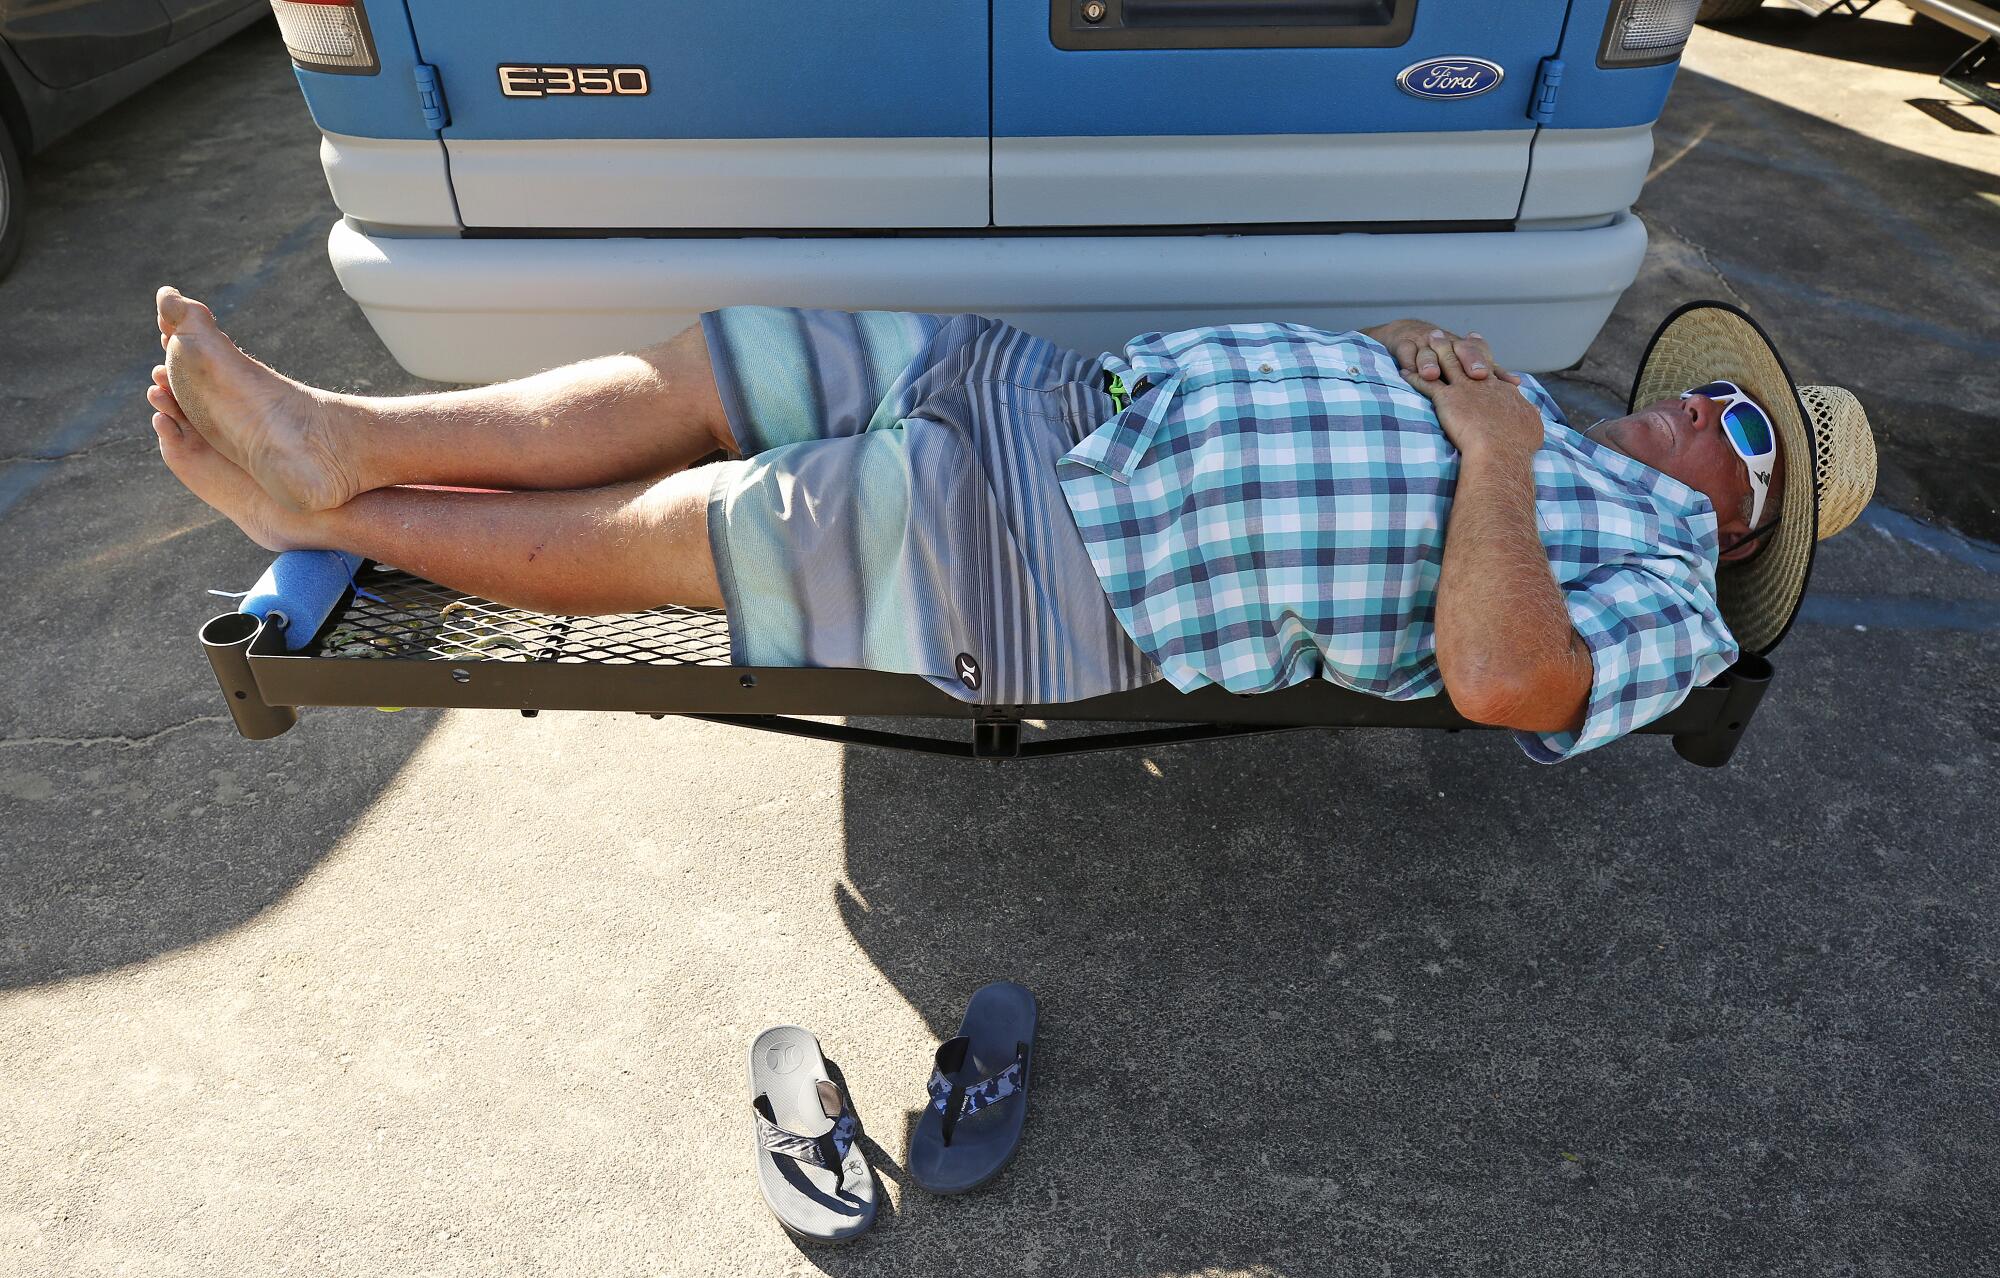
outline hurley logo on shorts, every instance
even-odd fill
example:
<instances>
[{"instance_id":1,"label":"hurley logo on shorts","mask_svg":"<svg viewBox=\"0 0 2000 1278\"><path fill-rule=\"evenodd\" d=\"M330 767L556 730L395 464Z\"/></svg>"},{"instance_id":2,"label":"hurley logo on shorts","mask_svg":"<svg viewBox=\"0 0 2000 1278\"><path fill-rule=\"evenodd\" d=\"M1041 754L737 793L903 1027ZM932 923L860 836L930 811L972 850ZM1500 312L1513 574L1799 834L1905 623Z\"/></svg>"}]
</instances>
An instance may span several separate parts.
<instances>
[{"instance_id":1,"label":"hurley logo on shorts","mask_svg":"<svg viewBox=\"0 0 2000 1278\"><path fill-rule=\"evenodd\" d=\"M969 690L977 691L980 687L981 677L979 665L971 654L960 652L955 659L956 674Z\"/></svg>"}]
</instances>

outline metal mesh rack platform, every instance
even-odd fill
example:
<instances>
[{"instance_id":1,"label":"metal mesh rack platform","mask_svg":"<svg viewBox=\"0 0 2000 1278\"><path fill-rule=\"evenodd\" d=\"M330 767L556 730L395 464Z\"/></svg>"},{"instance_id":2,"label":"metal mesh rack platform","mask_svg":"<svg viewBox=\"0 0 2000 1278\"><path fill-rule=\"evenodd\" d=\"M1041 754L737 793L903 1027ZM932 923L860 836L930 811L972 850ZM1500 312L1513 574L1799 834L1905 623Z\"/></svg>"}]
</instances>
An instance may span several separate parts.
<instances>
[{"instance_id":1,"label":"metal mesh rack platform","mask_svg":"<svg viewBox=\"0 0 2000 1278\"><path fill-rule=\"evenodd\" d=\"M1086 701L1051 705L969 706L916 676L867 670L746 667L730 664L727 617L716 611L676 607L615 616L565 617L523 611L455 591L394 569L371 564L308 644L287 652L284 620L233 613L210 620L200 635L240 733L255 740L277 736L294 725L303 706L371 706L606 711L687 716L818 738L970 758L1031 757L1317 727L1481 728L1457 714L1443 696L1394 703L1315 680L1270 694L1236 694L1212 687L1184 694L1164 683ZM1639 731L1673 736L1676 751L1691 762L1717 767L1729 760L1773 673L1763 658L1745 657L1712 684L1696 689L1680 707ZM955 722L971 730L960 740L821 722L808 717L905 716ZM1153 727L1023 741L1022 720L1113 722Z\"/></svg>"},{"instance_id":2,"label":"metal mesh rack platform","mask_svg":"<svg viewBox=\"0 0 2000 1278\"><path fill-rule=\"evenodd\" d=\"M719 611L674 607L644 613L609 616L562 617L524 611L455 591L395 569L370 564L356 576L360 589L303 652L320 658L503 662L552 661L564 663L728 666L730 660L727 617Z\"/></svg>"}]
</instances>

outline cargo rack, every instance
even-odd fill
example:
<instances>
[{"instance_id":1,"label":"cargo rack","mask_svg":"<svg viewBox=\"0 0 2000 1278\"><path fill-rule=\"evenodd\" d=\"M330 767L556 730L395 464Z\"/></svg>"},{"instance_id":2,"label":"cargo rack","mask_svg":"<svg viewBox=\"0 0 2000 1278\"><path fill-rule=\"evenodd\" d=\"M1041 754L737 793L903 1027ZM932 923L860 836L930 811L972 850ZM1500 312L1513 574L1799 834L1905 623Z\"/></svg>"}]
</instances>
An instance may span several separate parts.
<instances>
[{"instance_id":1,"label":"cargo rack","mask_svg":"<svg viewBox=\"0 0 2000 1278\"><path fill-rule=\"evenodd\" d=\"M1164 683L1083 701L1046 705L970 705L916 676L859 669L747 667L731 664L726 616L719 611L674 607L633 614L569 617L527 612L451 590L394 568L364 563L350 589L309 642L291 652L283 614L226 613L203 625L200 636L239 732L249 739L271 739L292 728L303 706L511 709L531 717L543 710L609 711L678 716L851 744L974 759L1032 758L1313 728L1484 728L1458 715L1444 696L1393 702L1314 680L1272 693L1235 694L1213 686L1185 694ZM1700 766L1719 767L1729 760L1769 684L1773 669L1763 657L1747 656L1640 733L1670 735L1677 754ZM913 717L954 723L969 731L958 739L820 721L812 717ZM1080 721L1114 728L1024 741L1027 722Z\"/></svg>"}]
</instances>

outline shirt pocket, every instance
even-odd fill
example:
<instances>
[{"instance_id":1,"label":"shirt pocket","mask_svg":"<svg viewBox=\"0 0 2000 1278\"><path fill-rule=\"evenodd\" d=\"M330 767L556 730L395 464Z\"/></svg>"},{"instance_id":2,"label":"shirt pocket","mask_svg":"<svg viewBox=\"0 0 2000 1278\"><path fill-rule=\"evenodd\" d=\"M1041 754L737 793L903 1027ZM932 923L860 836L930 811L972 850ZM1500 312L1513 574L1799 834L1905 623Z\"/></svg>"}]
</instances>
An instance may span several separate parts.
<instances>
[{"instance_id":1,"label":"shirt pocket","mask_svg":"<svg viewBox=\"0 0 2000 1278\"><path fill-rule=\"evenodd\" d=\"M1585 486L1579 491L1576 479L1545 482L1538 472L1536 506L1537 527L1559 579L1567 581L1599 564L1660 554L1668 542L1659 511L1642 502L1618 499Z\"/></svg>"}]
</instances>

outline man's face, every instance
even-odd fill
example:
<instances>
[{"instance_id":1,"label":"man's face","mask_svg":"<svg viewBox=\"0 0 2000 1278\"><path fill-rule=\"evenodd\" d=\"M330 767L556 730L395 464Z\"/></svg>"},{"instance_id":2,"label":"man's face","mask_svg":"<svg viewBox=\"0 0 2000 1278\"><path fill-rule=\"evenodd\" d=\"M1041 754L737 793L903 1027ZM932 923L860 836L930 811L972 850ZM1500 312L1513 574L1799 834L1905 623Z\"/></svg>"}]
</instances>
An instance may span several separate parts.
<instances>
[{"instance_id":1,"label":"man's face","mask_svg":"<svg viewBox=\"0 0 2000 1278\"><path fill-rule=\"evenodd\" d=\"M1654 401L1621 418L1601 422L1585 433L1591 438L1675 478L1707 496L1717 514L1724 562L1755 554L1758 544L1733 545L1749 532L1752 489L1746 467L1722 429L1720 405L1703 394L1686 398L1670 397ZM1764 507L1762 519L1767 525L1781 507L1785 461L1780 453Z\"/></svg>"}]
</instances>

